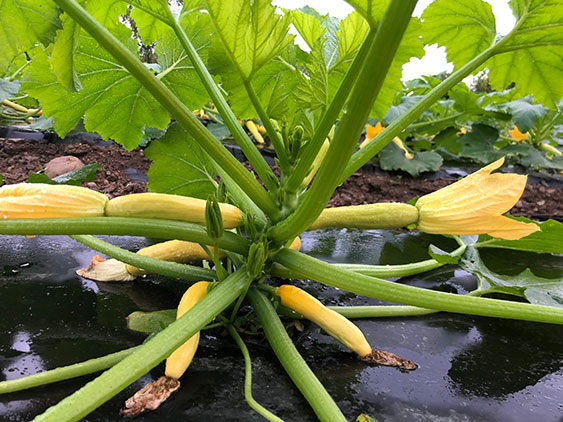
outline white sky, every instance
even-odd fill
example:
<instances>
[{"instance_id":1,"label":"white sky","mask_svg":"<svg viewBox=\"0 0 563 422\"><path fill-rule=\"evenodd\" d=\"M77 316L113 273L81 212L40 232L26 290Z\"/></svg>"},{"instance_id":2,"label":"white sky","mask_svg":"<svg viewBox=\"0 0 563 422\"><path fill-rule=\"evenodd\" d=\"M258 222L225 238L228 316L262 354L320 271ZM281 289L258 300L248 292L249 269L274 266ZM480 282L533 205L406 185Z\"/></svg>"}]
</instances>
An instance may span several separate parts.
<instances>
[{"instance_id":1,"label":"white sky","mask_svg":"<svg viewBox=\"0 0 563 422\"><path fill-rule=\"evenodd\" d=\"M403 80L409 80L424 75L430 75L437 74L443 71L452 71L453 65L447 62L444 48L433 45L425 48L426 55L421 59L414 58L408 63L403 66ZM329 14L341 18L345 17L354 10L350 5L343 0L273 0L273 4L286 8L293 9L300 8L306 5L311 6L322 14ZM508 0L487 0L492 6L496 21L497 32L501 34L507 34L514 25L515 19L511 11L508 6ZM414 14L419 17L423 11L431 2L431 0L419 0Z\"/></svg>"}]
</instances>

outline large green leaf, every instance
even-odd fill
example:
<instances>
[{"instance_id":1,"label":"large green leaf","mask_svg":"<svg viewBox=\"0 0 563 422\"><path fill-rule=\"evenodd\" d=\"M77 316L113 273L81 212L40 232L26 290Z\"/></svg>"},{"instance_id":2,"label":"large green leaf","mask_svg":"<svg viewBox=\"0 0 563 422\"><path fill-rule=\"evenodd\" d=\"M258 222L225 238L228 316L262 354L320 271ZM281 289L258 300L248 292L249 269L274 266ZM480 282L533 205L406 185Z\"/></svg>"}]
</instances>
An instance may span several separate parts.
<instances>
[{"instance_id":1,"label":"large green leaf","mask_svg":"<svg viewBox=\"0 0 563 422\"><path fill-rule=\"evenodd\" d=\"M517 83L514 89L515 94L519 96L533 94L536 101L552 109L557 109L557 105L563 96L563 38L563 3L559 0L514 0L509 3L517 19L516 29L509 40L504 43L500 49L501 54L495 56L487 62L486 66L490 69L489 78L491 85L494 89L501 90L513 82Z\"/></svg>"},{"instance_id":2,"label":"large green leaf","mask_svg":"<svg viewBox=\"0 0 563 422\"><path fill-rule=\"evenodd\" d=\"M461 66L492 45L496 35L495 20L490 3L480 0L440 0L432 3L423 11L422 18L424 22L423 37L426 44L437 44L446 47L447 56L449 61L453 62L456 69Z\"/></svg>"},{"instance_id":3,"label":"large green leaf","mask_svg":"<svg viewBox=\"0 0 563 422\"><path fill-rule=\"evenodd\" d=\"M522 133L526 132L534 126L538 118L544 117L549 110L540 104L532 104L532 100L531 95L527 97L521 98L510 102L498 105L498 109L512 114L512 119Z\"/></svg>"},{"instance_id":4,"label":"large green leaf","mask_svg":"<svg viewBox=\"0 0 563 422\"><path fill-rule=\"evenodd\" d=\"M18 80L11 81L4 79L0 79L0 102L5 99L8 99L13 97L18 93L20 88L20 84Z\"/></svg>"},{"instance_id":5,"label":"large green leaf","mask_svg":"<svg viewBox=\"0 0 563 422\"><path fill-rule=\"evenodd\" d=\"M506 240L483 235L479 237L480 248L486 247L495 248L501 248L519 250L540 253L544 253L563 254L563 224L554 220L548 220L539 224L541 231L538 231L518 240ZM516 220L527 222L533 221L523 217L518 217Z\"/></svg>"},{"instance_id":6,"label":"large green leaf","mask_svg":"<svg viewBox=\"0 0 563 422\"><path fill-rule=\"evenodd\" d=\"M145 154L152 162L148 172L149 183L147 188L153 192L167 193L200 198L206 198L211 193L215 191L214 173L212 164L205 153L201 149L196 142L179 124L175 123L169 127L165 136L152 142L149 147L145 150Z\"/></svg>"},{"instance_id":7,"label":"large green leaf","mask_svg":"<svg viewBox=\"0 0 563 422\"><path fill-rule=\"evenodd\" d=\"M401 91L402 87L401 76L402 78L402 66L414 57L421 58L424 54L424 49L419 35L421 30L421 22L413 16L405 32L385 78L371 113L369 117L374 117L379 119L383 117L390 106L396 94Z\"/></svg>"},{"instance_id":8,"label":"large green leaf","mask_svg":"<svg viewBox=\"0 0 563 422\"><path fill-rule=\"evenodd\" d=\"M63 29L57 32L55 41L51 55L52 58L51 63L52 70L60 84L70 91L80 91L82 87L75 65L75 55L78 47L81 28L70 16L64 14L62 20Z\"/></svg>"},{"instance_id":9,"label":"large green leaf","mask_svg":"<svg viewBox=\"0 0 563 422\"><path fill-rule=\"evenodd\" d=\"M474 124L470 132L462 136L458 139L458 143L462 146L460 151L460 155L476 159L484 163L488 163L500 158L503 154L497 150L494 149L494 145L498 139L498 130L490 126L483 124Z\"/></svg>"},{"instance_id":10,"label":"large green leaf","mask_svg":"<svg viewBox=\"0 0 563 422\"><path fill-rule=\"evenodd\" d=\"M366 19L370 25L375 28L379 23L382 17L389 0L345 0L354 7L356 11Z\"/></svg>"},{"instance_id":11,"label":"large green leaf","mask_svg":"<svg viewBox=\"0 0 563 422\"><path fill-rule=\"evenodd\" d=\"M39 42L46 46L53 41L55 35L55 31L60 28L60 22L58 17L60 12L53 0L38 1L30 0L0 0L0 75L4 72L10 64L13 58L21 52L31 48Z\"/></svg>"},{"instance_id":12,"label":"large green leaf","mask_svg":"<svg viewBox=\"0 0 563 422\"><path fill-rule=\"evenodd\" d=\"M415 177L423 172L439 170L443 162L442 157L437 153L433 151L427 151L415 152L412 159L405 158L405 151L400 148L394 143L390 143L378 154L380 168L384 170L402 170L409 173L411 176Z\"/></svg>"},{"instance_id":13,"label":"large green leaf","mask_svg":"<svg viewBox=\"0 0 563 422\"><path fill-rule=\"evenodd\" d=\"M55 129L59 135L63 136L75 127L79 120L83 117L86 130L99 133L104 139L112 138L129 150L135 148L142 139L145 126L161 129L166 127L170 119L169 115L141 84L92 38L81 31L79 44L75 57L75 66L83 88L78 92L69 92L57 82L56 77L48 71L49 63L45 52L36 48L32 55L33 60L26 70L22 84L26 92L39 100L46 116L53 116ZM128 28L122 27L122 40L128 42L130 48L135 50L135 43L130 39Z\"/></svg>"},{"instance_id":14,"label":"large green leaf","mask_svg":"<svg viewBox=\"0 0 563 422\"><path fill-rule=\"evenodd\" d=\"M223 44L224 50L240 72L243 79L249 80L255 72L267 63L291 43L293 37L287 33L290 19L288 15L281 16L276 13L276 9L266 0L255 0L251 2L244 0L207 0L207 9L215 24L216 32Z\"/></svg>"},{"instance_id":15,"label":"large green leaf","mask_svg":"<svg viewBox=\"0 0 563 422\"><path fill-rule=\"evenodd\" d=\"M475 248L470 246L466 250L464 255L460 262L460 266L467 271L471 272L479 280L479 289L484 290L493 286L497 288L497 291L516 295L523 296L531 303L543 305L563 307L563 282L560 278L556 279L549 279L536 276L531 272L529 268L519 274L510 276L498 274L492 271L484 264Z\"/></svg>"},{"instance_id":16,"label":"large green leaf","mask_svg":"<svg viewBox=\"0 0 563 422\"><path fill-rule=\"evenodd\" d=\"M155 48L162 71L159 77L189 109L199 109L209 101L209 96L188 56L173 32L166 32L162 38L158 40ZM208 14L191 14L183 16L181 24L201 59L206 62L211 39L212 27Z\"/></svg>"}]
</instances>

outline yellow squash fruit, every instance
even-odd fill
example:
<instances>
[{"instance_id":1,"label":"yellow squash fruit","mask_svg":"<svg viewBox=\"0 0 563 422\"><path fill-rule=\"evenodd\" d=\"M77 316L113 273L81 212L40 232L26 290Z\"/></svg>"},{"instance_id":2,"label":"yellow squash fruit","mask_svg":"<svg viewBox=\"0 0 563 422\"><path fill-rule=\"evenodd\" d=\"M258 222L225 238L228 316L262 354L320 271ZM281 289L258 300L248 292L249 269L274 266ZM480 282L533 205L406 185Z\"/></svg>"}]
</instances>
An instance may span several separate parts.
<instances>
[{"instance_id":1,"label":"yellow squash fruit","mask_svg":"<svg viewBox=\"0 0 563 422\"><path fill-rule=\"evenodd\" d=\"M329 208L324 209L318 218L308 229L313 230L328 227L342 227L353 228L374 229L397 228L416 223L419 217L418 209L414 206L401 203L378 203L374 204L370 204Z\"/></svg>"},{"instance_id":2,"label":"yellow squash fruit","mask_svg":"<svg viewBox=\"0 0 563 422\"><path fill-rule=\"evenodd\" d=\"M199 343L200 333L198 332L188 340L171 354L166 361L165 370L165 375L175 379L179 379L190 365ZM177 309L177 319L188 311L206 295L209 283L205 281L201 281L194 284L187 289L180 302Z\"/></svg>"},{"instance_id":3,"label":"yellow squash fruit","mask_svg":"<svg viewBox=\"0 0 563 422\"><path fill-rule=\"evenodd\" d=\"M138 193L117 197L108 201L105 210L105 216L126 217L153 218L179 220L201 224L205 224L205 211L206 201L201 199L194 198L176 195L157 193ZM221 203L220 206L225 229L230 229L236 227L241 224L242 215L240 210L233 205Z\"/></svg>"},{"instance_id":4,"label":"yellow squash fruit","mask_svg":"<svg viewBox=\"0 0 563 422\"><path fill-rule=\"evenodd\" d=\"M18 184L0 186L0 218L6 219L49 218L94 217L104 216L104 210L108 200L106 195L83 187L66 185L35 184L22 183Z\"/></svg>"},{"instance_id":5,"label":"yellow squash fruit","mask_svg":"<svg viewBox=\"0 0 563 422\"><path fill-rule=\"evenodd\" d=\"M311 295L298 287L291 285L282 285L277 289L276 293L281 299L281 303L285 306L297 312L318 325L333 337L339 341L351 350L357 353L361 357L369 355L372 349L359 328L343 316L333 311L326 307L319 301Z\"/></svg>"},{"instance_id":6,"label":"yellow squash fruit","mask_svg":"<svg viewBox=\"0 0 563 422\"><path fill-rule=\"evenodd\" d=\"M417 365L411 361L400 357L393 353L372 348L359 328L348 319L336 312L326 307L319 301L311 295L298 287L291 285L283 285L277 288L276 293L280 298L283 305L291 309L320 326L329 334L348 348L356 353L361 360L388 366L394 366L406 370L411 370L416 369Z\"/></svg>"}]
</instances>

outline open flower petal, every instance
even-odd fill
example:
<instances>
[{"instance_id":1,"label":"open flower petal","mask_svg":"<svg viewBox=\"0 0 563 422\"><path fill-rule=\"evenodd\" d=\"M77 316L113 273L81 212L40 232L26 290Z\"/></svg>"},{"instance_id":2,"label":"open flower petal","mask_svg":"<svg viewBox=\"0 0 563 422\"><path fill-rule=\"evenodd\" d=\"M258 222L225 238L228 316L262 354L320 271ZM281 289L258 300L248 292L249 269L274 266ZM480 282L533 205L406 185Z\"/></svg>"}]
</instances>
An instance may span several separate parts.
<instances>
[{"instance_id":1,"label":"open flower petal","mask_svg":"<svg viewBox=\"0 0 563 422\"><path fill-rule=\"evenodd\" d=\"M457 182L437 191L422 197L417 201L416 206L419 210L419 220L417 226L419 230L429 233L465 235L486 233L492 236L513 240L523 237L540 229L535 223L523 223L500 216L515 205L522 194L526 184L527 176L514 174L490 174L504 163L504 157L485 167Z\"/></svg>"}]
</instances>

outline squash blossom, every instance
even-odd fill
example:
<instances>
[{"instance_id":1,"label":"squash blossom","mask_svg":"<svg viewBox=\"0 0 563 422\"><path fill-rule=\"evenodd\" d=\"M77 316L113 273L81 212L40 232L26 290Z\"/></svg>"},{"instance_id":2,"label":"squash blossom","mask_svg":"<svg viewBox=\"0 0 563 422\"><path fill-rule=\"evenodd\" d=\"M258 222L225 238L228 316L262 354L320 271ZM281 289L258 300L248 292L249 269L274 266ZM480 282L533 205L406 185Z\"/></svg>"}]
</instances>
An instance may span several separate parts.
<instances>
[{"instance_id":1,"label":"squash blossom","mask_svg":"<svg viewBox=\"0 0 563 422\"><path fill-rule=\"evenodd\" d=\"M166 360L165 371L165 375L150 383L145 386L131 397L125 403L125 409L121 409L121 413L126 416L133 417L147 410L155 410L163 402L175 391L180 387L180 383L179 379L187 369L191 363L198 347L200 332L198 332L190 338L173 352ZM183 315L202 299L206 296L209 282L201 281L194 284L187 289L182 298L178 306L176 320Z\"/></svg>"},{"instance_id":2,"label":"squash blossom","mask_svg":"<svg viewBox=\"0 0 563 422\"><path fill-rule=\"evenodd\" d=\"M527 176L514 174L490 173L503 165L503 157L476 172L444 188L420 198L415 205L419 211L419 218L417 227L420 231L437 234L469 235L486 233L491 236L511 240L519 239L541 229L536 224L517 221L501 215L511 209L523 193L526 184Z\"/></svg>"},{"instance_id":3,"label":"squash blossom","mask_svg":"<svg viewBox=\"0 0 563 422\"><path fill-rule=\"evenodd\" d=\"M360 148L362 148L380 133L385 129L382 125L380 121L375 126L367 124L365 127L366 132L365 139L360 145Z\"/></svg>"},{"instance_id":4,"label":"squash blossom","mask_svg":"<svg viewBox=\"0 0 563 422\"><path fill-rule=\"evenodd\" d=\"M366 133L365 140L359 145L360 149L364 147L374 138L385 129L379 121L375 126L370 125L366 125L365 130L366 128ZM407 160L412 160L414 157L408 150L401 139L398 137L394 137L392 140L398 147L404 151L404 155Z\"/></svg>"},{"instance_id":5,"label":"squash blossom","mask_svg":"<svg viewBox=\"0 0 563 422\"><path fill-rule=\"evenodd\" d=\"M529 136L528 132L522 133L516 125L514 125L512 129L507 131L508 133L514 140L519 141L528 140Z\"/></svg>"},{"instance_id":6,"label":"squash blossom","mask_svg":"<svg viewBox=\"0 0 563 422\"><path fill-rule=\"evenodd\" d=\"M0 218L6 219L49 218L92 217L104 216L104 212L108 199L106 195L89 189L77 186L63 185L37 184L21 183L19 184L7 185L0 187Z\"/></svg>"},{"instance_id":7,"label":"squash blossom","mask_svg":"<svg viewBox=\"0 0 563 422\"><path fill-rule=\"evenodd\" d=\"M326 307L319 301L311 295L298 287L291 285L283 285L277 288L276 293L280 298L283 305L297 312L318 325L322 328L329 334L348 348L356 353L361 360L389 366L395 366L407 370L416 369L417 365L410 361L402 358L392 353L372 348L359 328L348 319L336 312Z\"/></svg>"}]
</instances>

